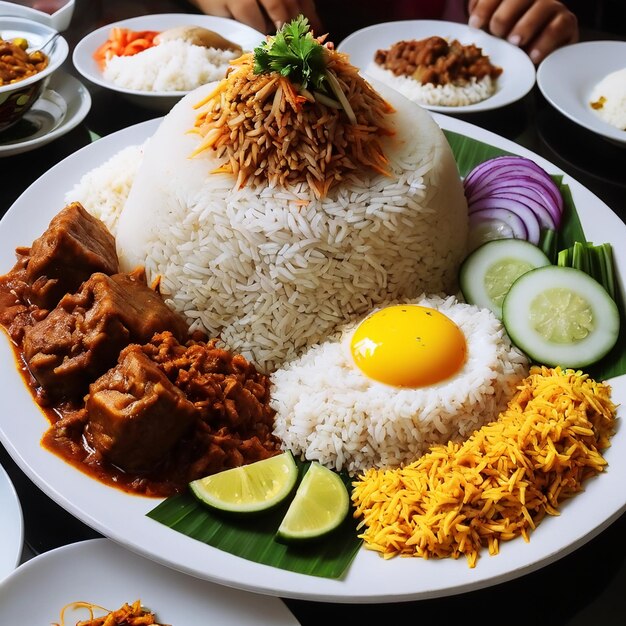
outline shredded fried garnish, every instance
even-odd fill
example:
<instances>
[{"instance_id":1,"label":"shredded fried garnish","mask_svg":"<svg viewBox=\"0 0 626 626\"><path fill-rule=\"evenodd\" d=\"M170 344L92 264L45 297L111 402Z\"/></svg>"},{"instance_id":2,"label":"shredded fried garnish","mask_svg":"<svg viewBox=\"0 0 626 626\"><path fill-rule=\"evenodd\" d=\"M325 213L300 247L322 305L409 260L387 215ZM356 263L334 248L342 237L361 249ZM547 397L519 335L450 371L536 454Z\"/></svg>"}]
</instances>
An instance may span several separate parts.
<instances>
[{"instance_id":1,"label":"shredded fried garnish","mask_svg":"<svg viewBox=\"0 0 626 626\"><path fill-rule=\"evenodd\" d=\"M610 400L610 386L597 382L581 372L534 366L499 418L476 431L466 442L432 446L429 452L414 463L399 469L370 469L354 481L353 497L356 518L363 517L359 525L366 547L379 552L385 559L400 555L427 558L465 556L470 567L475 567L480 549L486 546L492 555L499 552L499 543L520 536L529 541L531 532L546 515L559 515L559 503L583 490L585 479L602 472L607 464L601 452L608 447L615 428L616 405Z\"/></svg>"},{"instance_id":2,"label":"shredded fried garnish","mask_svg":"<svg viewBox=\"0 0 626 626\"><path fill-rule=\"evenodd\" d=\"M253 53L248 53L233 61L226 76L211 94L195 106L200 112L193 131L201 135L202 141L192 156L207 150L212 150L222 164L214 171L233 173L237 188L254 181L286 187L306 183L318 198L326 196L333 185L364 168L389 176L388 163L380 138L394 134L385 117L394 110L358 73L357 69L349 63L347 56L325 47L326 67L330 88L336 99L322 93L302 88L278 72L255 73Z\"/></svg>"},{"instance_id":3,"label":"shredded fried garnish","mask_svg":"<svg viewBox=\"0 0 626 626\"><path fill-rule=\"evenodd\" d=\"M68 604L61 610L60 623L52 626L69 626L65 620L65 613L69 610L85 609L89 614L89 619L76 622L75 626L169 626L164 624L158 624L154 614L142 606L140 600L137 600L131 604L126 603L114 612L95 604L81 601ZM96 613L102 613L106 613L96 618Z\"/></svg>"}]
</instances>

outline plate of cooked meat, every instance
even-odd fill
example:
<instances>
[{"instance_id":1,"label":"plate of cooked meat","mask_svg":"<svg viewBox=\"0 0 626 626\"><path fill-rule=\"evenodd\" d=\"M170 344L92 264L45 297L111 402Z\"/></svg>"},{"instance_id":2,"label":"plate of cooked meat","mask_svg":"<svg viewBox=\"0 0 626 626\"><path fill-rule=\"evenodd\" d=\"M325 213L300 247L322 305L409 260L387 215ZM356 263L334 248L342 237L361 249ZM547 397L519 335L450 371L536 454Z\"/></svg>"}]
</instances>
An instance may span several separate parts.
<instances>
[{"instance_id":1,"label":"plate of cooked meat","mask_svg":"<svg viewBox=\"0 0 626 626\"><path fill-rule=\"evenodd\" d=\"M354 32L340 43L338 50L349 55L351 62L366 74L391 86L410 99L431 110L446 113L467 113L495 109L513 103L525 96L535 84L535 68L527 54L520 49L483 31L459 23L434 20L408 20L377 24Z\"/></svg>"},{"instance_id":2,"label":"plate of cooked meat","mask_svg":"<svg viewBox=\"0 0 626 626\"><path fill-rule=\"evenodd\" d=\"M450 595L501 583L545 566L588 542L626 511L626 432L618 426L626 394L626 362L618 284L626 269L623 222L600 199L544 158L467 122L426 110L382 82L366 79L344 55L309 35L306 23L298 22L260 47L258 57L245 56L225 78L190 92L165 116L109 134L57 164L22 194L0 223L0 320L8 336L0 344L0 375L6 383L0 438L21 469L52 499L95 530L136 553L197 578L265 595L347 603L397 602ZM312 62L291 77L294 46Z\"/></svg>"}]
</instances>

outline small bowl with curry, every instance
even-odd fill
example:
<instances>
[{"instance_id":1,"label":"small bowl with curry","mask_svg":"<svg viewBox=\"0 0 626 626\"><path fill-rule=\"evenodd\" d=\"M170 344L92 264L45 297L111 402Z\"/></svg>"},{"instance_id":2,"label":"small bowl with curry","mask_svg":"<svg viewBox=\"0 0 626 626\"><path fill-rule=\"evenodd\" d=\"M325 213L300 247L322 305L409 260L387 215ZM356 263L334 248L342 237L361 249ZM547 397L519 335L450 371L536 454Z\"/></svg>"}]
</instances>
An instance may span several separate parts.
<instances>
[{"instance_id":1,"label":"small bowl with curry","mask_svg":"<svg viewBox=\"0 0 626 626\"><path fill-rule=\"evenodd\" d=\"M14 17L2 17L0 21L0 141L2 137L2 132L19 121L41 95L46 86L51 75L60 67L67 57L69 50L66 40L50 27L24 18Z\"/></svg>"}]
</instances>

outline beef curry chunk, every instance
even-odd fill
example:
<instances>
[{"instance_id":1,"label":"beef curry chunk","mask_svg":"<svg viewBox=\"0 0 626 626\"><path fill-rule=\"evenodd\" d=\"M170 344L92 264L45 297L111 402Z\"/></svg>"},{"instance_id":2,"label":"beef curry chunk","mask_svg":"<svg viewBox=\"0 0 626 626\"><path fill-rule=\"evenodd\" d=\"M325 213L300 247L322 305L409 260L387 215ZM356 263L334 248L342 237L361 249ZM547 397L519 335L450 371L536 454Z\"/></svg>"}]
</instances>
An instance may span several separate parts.
<instances>
[{"instance_id":1,"label":"beef curry chunk","mask_svg":"<svg viewBox=\"0 0 626 626\"><path fill-rule=\"evenodd\" d=\"M268 376L257 371L254 365L243 356L217 347L217 340L213 339L207 342L191 340L182 346L168 331L154 335L150 342L140 347L149 356L196 407L199 417L195 425L188 449L202 452L196 454L187 476L188 481L226 469L254 462L272 456L280 451L280 442L273 434L275 412L270 406L270 381Z\"/></svg>"},{"instance_id":2,"label":"beef curry chunk","mask_svg":"<svg viewBox=\"0 0 626 626\"><path fill-rule=\"evenodd\" d=\"M78 399L87 393L88 385L116 363L121 350L129 344L147 342L155 333L167 330L179 339L186 338L187 326L184 318L166 306L160 295L148 286L143 269L129 274L116 274L110 277L103 273L95 273L83 283L77 294L66 294L55 308L43 319L26 329L23 340L23 353L26 364L44 392L41 399Z\"/></svg>"},{"instance_id":3,"label":"beef curry chunk","mask_svg":"<svg viewBox=\"0 0 626 626\"><path fill-rule=\"evenodd\" d=\"M120 353L118 365L108 371L91 385L86 401L88 420L86 431L87 442L109 462L126 471L147 472L154 469L162 462L168 453L190 427L198 412L181 390L171 383L158 366L136 345L131 345Z\"/></svg>"},{"instance_id":4,"label":"beef curry chunk","mask_svg":"<svg viewBox=\"0 0 626 626\"><path fill-rule=\"evenodd\" d=\"M26 278L30 286L30 301L40 307L48 309L53 308L65 293L74 293L93 272L100 272L111 275L119 271L118 260L114 238L103 223L85 210L80 203L74 202L62 209L51 221L45 232L34 241L30 249L28 262L26 268Z\"/></svg>"},{"instance_id":5,"label":"beef curry chunk","mask_svg":"<svg viewBox=\"0 0 626 626\"><path fill-rule=\"evenodd\" d=\"M437 35L420 40L411 40L399 41L386 50L377 50L374 61L397 76L409 76L423 84L445 85L447 84L464 85L473 79L480 80L487 76L496 79L502 72L502 68L492 65L488 56L482 53L482 49L473 44L464 45L455 39L450 41Z\"/></svg>"}]
</instances>

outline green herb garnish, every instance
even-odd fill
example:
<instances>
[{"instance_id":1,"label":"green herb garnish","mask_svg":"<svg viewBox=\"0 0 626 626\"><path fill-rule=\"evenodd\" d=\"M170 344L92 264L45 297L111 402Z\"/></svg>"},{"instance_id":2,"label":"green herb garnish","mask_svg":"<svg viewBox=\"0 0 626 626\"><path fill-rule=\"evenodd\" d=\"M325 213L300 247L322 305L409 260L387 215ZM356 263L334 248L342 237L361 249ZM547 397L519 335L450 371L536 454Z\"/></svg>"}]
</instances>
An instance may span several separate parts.
<instances>
[{"instance_id":1,"label":"green herb garnish","mask_svg":"<svg viewBox=\"0 0 626 626\"><path fill-rule=\"evenodd\" d=\"M310 88L317 89L322 88L326 80L326 61L324 47L312 36L307 18L301 15L289 23L285 24L275 35L262 43L254 51L254 74L277 72L283 76L289 78L292 83L300 85L304 89Z\"/></svg>"},{"instance_id":2,"label":"green herb garnish","mask_svg":"<svg viewBox=\"0 0 626 626\"><path fill-rule=\"evenodd\" d=\"M276 35L267 39L254 50L254 74L276 72L290 80L297 87L299 94L310 100L332 108L343 109L352 125L357 123L356 116L335 74L327 68L327 58L324 46L311 33L307 17L300 15L277 31Z\"/></svg>"}]
</instances>

